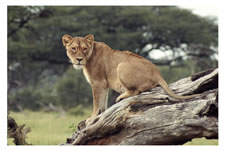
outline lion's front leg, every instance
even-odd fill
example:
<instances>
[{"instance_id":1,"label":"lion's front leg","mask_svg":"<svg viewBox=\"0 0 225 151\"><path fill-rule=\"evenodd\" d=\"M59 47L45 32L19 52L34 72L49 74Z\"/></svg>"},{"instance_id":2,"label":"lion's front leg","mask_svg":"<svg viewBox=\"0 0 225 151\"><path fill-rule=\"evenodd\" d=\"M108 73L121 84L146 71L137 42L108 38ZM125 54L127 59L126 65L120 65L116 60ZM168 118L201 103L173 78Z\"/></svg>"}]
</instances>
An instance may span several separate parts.
<instances>
[{"instance_id":1,"label":"lion's front leg","mask_svg":"<svg viewBox=\"0 0 225 151\"><path fill-rule=\"evenodd\" d=\"M96 86L92 86L93 102L93 109L91 117L86 120L86 125L88 125L92 123L94 118L98 115L103 112L107 109L108 99L108 88L101 86L103 87L99 86L98 87Z\"/></svg>"}]
</instances>

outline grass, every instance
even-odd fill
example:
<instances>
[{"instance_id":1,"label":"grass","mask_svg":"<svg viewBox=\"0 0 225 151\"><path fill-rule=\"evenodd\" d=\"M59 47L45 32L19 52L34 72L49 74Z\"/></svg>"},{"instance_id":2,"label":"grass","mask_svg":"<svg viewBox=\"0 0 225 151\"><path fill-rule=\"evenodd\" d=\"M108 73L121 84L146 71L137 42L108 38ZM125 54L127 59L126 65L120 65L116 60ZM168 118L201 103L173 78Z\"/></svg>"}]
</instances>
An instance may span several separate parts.
<instances>
[{"instance_id":1,"label":"grass","mask_svg":"<svg viewBox=\"0 0 225 151\"><path fill-rule=\"evenodd\" d=\"M76 128L75 126L81 121L85 119L91 114L91 110L90 109L85 111L84 115L80 115L74 116L76 115L67 114L63 116L59 113L51 112L39 112L27 111L27 110L23 112L10 112L10 114L9 115L15 119L18 125L20 125L25 124L26 126L31 128L31 132L27 134L27 138L26 140L29 144L36 145L57 145L66 142L66 138L70 137ZM13 140L14 139L8 139L8 145L14 145Z\"/></svg>"},{"instance_id":2,"label":"grass","mask_svg":"<svg viewBox=\"0 0 225 151\"><path fill-rule=\"evenodd\" d=\"M91 113L91 108L89 108L84 110L84 114L81 115L77 114L78 115L67 114L63 116L59 113L51 112L40 112L42 111L37 112L25 110L24 112L10 112L10 116L14 118L16 121L18 125L20 125L25 124L26 126L31 128L31 132L27 134L27 138L26 140L29 144L36 145L58 145L62 143L66 142L66 138L70 137L76 128L75 127L79 122L87 118ZM194 139L191 141L186 143L185 145L218 145L218 140L208 140L204 138L200 138L198 139ZM8 139L8 145L14 145L13 140L14 139Z\"/></svg>"},{"instance_id":3,"label":"grass","mask_svg":"<svg viewBox=\"0 0 225 151\"><path fill-rule=\"evenodd\" d=\"M211 140L204 138L195 138L197 139L192 139L192 141L190 141L184 144L185 145L218 145L218 140L216 139L209 139Z\"/></svg>"}]
</instances>

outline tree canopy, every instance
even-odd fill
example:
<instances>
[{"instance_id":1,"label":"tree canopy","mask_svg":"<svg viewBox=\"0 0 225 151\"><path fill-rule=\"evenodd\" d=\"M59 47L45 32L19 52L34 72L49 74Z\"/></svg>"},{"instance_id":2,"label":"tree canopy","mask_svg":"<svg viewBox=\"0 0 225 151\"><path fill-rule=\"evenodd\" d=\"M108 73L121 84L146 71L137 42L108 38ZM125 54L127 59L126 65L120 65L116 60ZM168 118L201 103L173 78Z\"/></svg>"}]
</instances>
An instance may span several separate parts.
<instances>
[{"instance_id":1,"label":"tree canopy","mask_svg":"<svg viewBox=\"0 0 225 151\"><path fill-rule=\"evenodd\" d=\"M170 71L171 67L182 66L188 67L188 70L179 71L179 73L194 72L217 66L218 30L218 26L214 18L206 17L201 17L192 13L190 10L183 9L173 6L99 6L8 6L8 97L9 105L14 108L19 99L22 102L30 102L31 106L38 108L34 104L38 106L39 102L45 103L50 102L57 104L64 104L68 107L84 102L89 103L92 101L90 89L81 72L72 70L61 41L61 37L65 34L69 34L73 36L84 36L90 33L94 35L96 41L103 41L114 49L129 50L145 57L157 65L166 65L161 68L164 76L169 80L167 75ZM156 49L165 53L172 52L172 54L159 59L155 59L153 53ZM163 70L166 66L167 70Z\"/></svg>"}]
</instances>

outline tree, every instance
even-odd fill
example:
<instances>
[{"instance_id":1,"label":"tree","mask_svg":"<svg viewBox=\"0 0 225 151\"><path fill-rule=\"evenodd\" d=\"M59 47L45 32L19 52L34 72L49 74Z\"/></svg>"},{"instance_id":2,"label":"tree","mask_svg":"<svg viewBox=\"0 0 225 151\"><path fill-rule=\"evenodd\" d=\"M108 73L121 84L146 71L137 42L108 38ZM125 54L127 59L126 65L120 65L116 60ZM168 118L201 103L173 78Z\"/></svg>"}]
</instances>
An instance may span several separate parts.
<instances>
[{"instance_id":1,"label":"tree","mask_svg":"<svg viewBox=\"0 0 225 151\"><path fill-rule=\"evenodd\" d=\"M127 49L145 57L159 65L184 66L188 67L194 72L213 67L217 67L217 60L214 56L217 54L218 28L216 23L210 18L206 18L195 15L189 11L175 7L139 7L87 6L69 6L65 7L59 6L8 6L8 82L9 104L15 104L16 100L13 96L17 97L17 95L21 89L27 90L32 89L29 93L36 91L40 92L40 95L49 99L55 90L50 88L56 87L59 80L66 72L69 66L69 62L61 42L62 35L67 34L74 36L84 36L90 33L94 34L97 41L103 41L113 48L122 50ZM173 55L168 58L164 58L161 60L155 60L151 55L156 48L164 52L170 51ZM29 98L23 98L28 101ZM77 100L79 103L83 100ZM83 73L76 73L81 75Z\"/></svg>"},{"instance_id":2,"label":"tree","mask_svg":"<svg viewBox=\"0 0 225 151\"><path fill-rule=\"evenodd\" d=\"M33 47L34 51L25 52L33 59L39 61L47 60L54 63L65 63L66 59L61 57L63 53L62 51L57 51L58 48L62 49L61 42L61 36L66 33L76 36L83 36L89 33L93 33L98 41L104 41L115 49L128 49L148 58L148 54L155 49L159 49L163 51L173 50L175 58L181 57L181 50L191 56L204 56L208 57L216 53L212 47L217 47L218 37L218 28L215 22L210 18L206 18L195 15L189 11L175 7L94 7L42 7L37 10L39 11L29 11L30 9L23 7L9 7L9 35L13 32L15 21L20 20L16 28L24 28L28 30L24 31L20 31L10 38L16 37L26 45L37 45L40 47ZM154 62L161 64L152 58L149 58ZM8 47L11 48L11 42L16 40L11 40ZM20 39L28 40L30 40L26 43ZM10 14L17 14L17 16L10 15ZM10 57L16 54L10 54L9 57ZM48 12L47 15L42 15Z\"/></svg>"}]
</instances>

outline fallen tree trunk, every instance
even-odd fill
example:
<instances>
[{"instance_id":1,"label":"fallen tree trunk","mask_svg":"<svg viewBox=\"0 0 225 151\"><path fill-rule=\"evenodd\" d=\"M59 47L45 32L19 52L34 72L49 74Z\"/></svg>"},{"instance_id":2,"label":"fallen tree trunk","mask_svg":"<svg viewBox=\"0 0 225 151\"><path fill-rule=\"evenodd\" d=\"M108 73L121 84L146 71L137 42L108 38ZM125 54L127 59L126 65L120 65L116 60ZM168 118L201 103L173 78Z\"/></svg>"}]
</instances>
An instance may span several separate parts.
<instances>
[{"instance_id":1,"label":"fallen tree trunk","mask_svg":"<svg viewBox=\"0 0 225 151\"><path fill-rule=\"evenodd\" d=\"M74 133L71 138L68 138L65 144L84 145L90 144L91 145L107 145L111 144L132 145L167 145L171 144L175 145L182 144L195 138L205 137L209 139L218 139L218 69L214 69L199 73L190 77L182 79L170 85L170 87L176 94L183 95L200 94L195 97L187 100L177 100L167 95L161 87L157 87L151 90L151 92L145 92L133 97L125 99L109 108L104 112L97 116L93 123L85 127L83 120L78 126L79 130Z\"/></svg>"}]
</instances>

